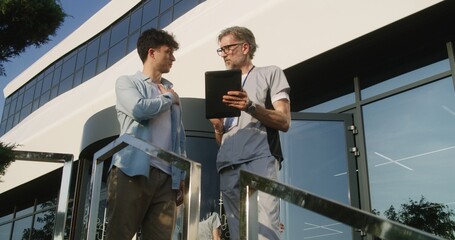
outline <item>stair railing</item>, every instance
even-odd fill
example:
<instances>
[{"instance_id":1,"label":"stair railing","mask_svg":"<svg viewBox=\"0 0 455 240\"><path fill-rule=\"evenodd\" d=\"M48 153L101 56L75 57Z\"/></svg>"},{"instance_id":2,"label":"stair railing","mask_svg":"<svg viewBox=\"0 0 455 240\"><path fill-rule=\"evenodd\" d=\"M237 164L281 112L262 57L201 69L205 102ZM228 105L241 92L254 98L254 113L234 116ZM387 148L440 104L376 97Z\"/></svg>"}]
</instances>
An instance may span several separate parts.
<instances>
[{"instance_id":1,"label":"stair railing","mask_svg":"<svg viewBox=\"0 0 455 240\"><path fill-rule=\"evenodd\" d=\"M175 154L156 147L142 140L136 138L130 135L123 135L118 138L101 149L94 154L93 165L90 190L91 188L90 206L88 224L87 239L95 239L96 232L96 228L99 206L101 184L104 160L109 158L122 149L129 145L141 150L149 155L160 159L180 168L186 172L185 187L184 191L185 195L184 200L183 235L184 239L197 239L199 218L200 214L201 168L200 163L187 159Z\"/></svg>"},{"instance_id":2,"label":"stair railing","mask_svg":"<svg viewBox=\"0 0 455 240\"><path fill-rule=\"evenodd\" d=\"M437 240L444 239L439 237L408 226L403 224L386 219L365 211L321 197L305 191L255 174L247 171L241 170L240 177L241 196L240 207L240 234L242 240L257 240L259 227L258 218L258 207L257 205L258 191L264 192L279 198L295 205L348 225L361 232L363 235L370 234L381 239L396 240Z\"/></svg>"}]
</instances>

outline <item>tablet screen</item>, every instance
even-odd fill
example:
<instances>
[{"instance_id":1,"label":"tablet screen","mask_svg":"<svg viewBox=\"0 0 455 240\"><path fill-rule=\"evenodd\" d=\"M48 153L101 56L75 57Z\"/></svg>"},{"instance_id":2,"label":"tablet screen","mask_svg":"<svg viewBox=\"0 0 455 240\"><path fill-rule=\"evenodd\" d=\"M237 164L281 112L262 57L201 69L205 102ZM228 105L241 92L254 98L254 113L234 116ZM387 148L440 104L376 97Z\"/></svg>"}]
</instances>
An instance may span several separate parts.
<instances>
[{"instance_id":1,"label":"tablet screen","mask_svg":"<svg viewBox=\"0 0 455 240\"><path fill-rule=\"evenodd\" d=\"M206 117L208 119L212 118L216 118L235 117L240 116L240 110L226 105L222 102L222 96L227 94L228 91L236 90L239 91L241 90L241 71L237 69L233 70L211 71L205 72L205 83Z\"/></svg>"}]
</instances>

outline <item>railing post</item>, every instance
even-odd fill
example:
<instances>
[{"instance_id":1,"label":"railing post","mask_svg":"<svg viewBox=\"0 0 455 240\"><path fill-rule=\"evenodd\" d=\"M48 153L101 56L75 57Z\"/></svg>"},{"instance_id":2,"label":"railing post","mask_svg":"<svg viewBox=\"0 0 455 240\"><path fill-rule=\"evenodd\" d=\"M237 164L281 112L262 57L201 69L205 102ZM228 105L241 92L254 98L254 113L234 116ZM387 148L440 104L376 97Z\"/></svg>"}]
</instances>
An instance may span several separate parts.
<instances>
[{"instance_id":1,"label":"railing post","mask_svg":"<svg viewBox=\"0 0 455 240\"><path fill-rule=\"evenodd\" d=\"M100 194L102 175L104 165L103 161L98 162L94 156L91 179L90 190L91 194L89 199L90 205L90 209L88 221L87 240L96 239L96 228L98 217Z\"/></svg>"},{"instance_id":2,"label":"railing post","mask_svg":"<svg viewBox=\"0 0 455 240\"><path fill-rule=\"evenodd\" d=\"M198 163L158 148L144 141L129 135L123 135L118 138L98 151L94 154L92 175L91 182L91 191L87 238L89 240L95 240L97 218L99 207L100 191L103 166L103 161L109 158L114 154L129 145L130 145L152 156L168 162L187 172L187 178L185 179L184 218L184 239L190 240L197 239L200 207L201 165Z\"/></svg>"},{"instance_id":3,"label":"railing post","mask_svg":"<svg viewBox=\"0 0 455 240\"><path fill-rule=\"evenodd\" d=\"M54 240L64 240L66 222L68 207L69 198L70 192L70 184L71 180L72 170L73 159L71 154L71 158L64 162L62 173L62 178L59 195L57 209L56 218L54 228Z\"/></svg>"},{"instance_id":4,"label":"railing post","mask_svg":"<svg viewBox=\"0 0 455 240\"><path fill-rule=\"evenodd\" d=\"M190 161L189 172L190 172L188 180L189 184L188 189L185 189L185 193L184 203L187 208L187 211L185 211L184 222L184 233L185 239L189 240L194 239L198 239L198 228L200 212L200 202L201 194L200 196L201 188L201 166Z\"/></svg>"},{"instance_id":5,"label":"railing post","mask_svg":"<svg viewBox=\"0 0 455 240\"><path fill-rule=\"evenodd\" d=\"M62 175L56 213L53 236L54 240L64 240L65 227L67 215L68 206L70 191L70 186L72 171L72 167L74 158L72 154L63 154L59 153L41 152L23 151L13 150L15 160L35 161L38 162L59 163L63 163Z\"/></svg>"},{"instance_id":6,"label":"railing post","mask_svg":"<svg viewBox=\"0 0 455 240\"><path fill-rule=\"evenodd\" d=\"M240 223L240 239L245 240L257 240L258 238L259 225L258 218L258 192L255 188L254 181L251 181L247 178L241 176L240 182L241 186L245 186L240 188ZM244 221L241 220L244 219Z\"/></svg>"},{"instance_id":7,"label":"railing post","mask_svg":"<svg viewBox=\"0 0 455 240\"><path fill-rule=\"evenodd\" d=\"M258 191L250 188L249 189L248 187L247 192L249 192L247 199L246 208L247 206L247 211L248 217L247 215L246 231L247 239L250 240L257 240L258 238L259 225L258 220Z\"/></svg>"}]
</instances>

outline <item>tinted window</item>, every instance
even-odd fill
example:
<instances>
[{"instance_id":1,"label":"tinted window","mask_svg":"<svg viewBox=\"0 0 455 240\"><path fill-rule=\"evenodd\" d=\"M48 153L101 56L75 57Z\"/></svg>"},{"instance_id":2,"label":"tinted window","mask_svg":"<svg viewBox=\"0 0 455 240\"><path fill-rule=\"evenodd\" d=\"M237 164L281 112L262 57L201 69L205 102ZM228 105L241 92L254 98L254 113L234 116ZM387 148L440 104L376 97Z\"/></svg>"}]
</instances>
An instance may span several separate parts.
<instances>
[{"instance_id":1,"label":"tinted window","mask_svg":"<svg viewBox=\"0 0 455 240\"><path fill-rule=\"evenodd\" d=\"M73 75L72 75L68 77L61 82L59 86L59 94L66 92L67 90L71 89L73 82Z\"/></svg>"},{"instance_id":2,"label":"tinted window","mask_svg":"<svg viewBox=\"0 0 455 240\"><path fill-rule=\"evenodd\" d=\"M83 81L85 81L91 78L95 75L96 65L96 60L94 60L85 65L83 76Z\"/></svg>"},{"instance_id":3,"label":"tinted window","mask_svg":"<svg viewBox=\"0 0 455 240\"><path fill-rule=\"evenodd\" d=\"M163 28L170 24L172 21L172 12L171 10L173 9L171 9L161 15L159 19L159 28Z\"/></svg>"},{"instance_id":4,"label":"tinted window","mask_svg":"<svg viewBox=\"0 0 455 240\"><path fill-rule=\"evenodd\" d=\"M31 103L27 105L21 109L20 114L20 121L21 121L31 113L32 103Z\"/></svg>"},{"instance_id":5,"label":"tinted window","mask_svg":"<svg viewBox=\"0 0 455 240\"><path fill-rule=\"evenodd\" d=\"M198 4L198 0L183 0L178 3L174 5L174 19L176 19L181 16L188 11L193 8Z\"/></svg>"},{"instance_id":6,"label":"tinted window","mask_svg":"<svg viewBox=\"0 0 455 240\"><path fill-rule=\"evenodd\" d=\"M17 97L15 98L13 98L10 105L9 114L10 115L14 114L15 112L16 105L17 101Z\"/></svg>"},{"instance_id":7,"label":"tinted window","mask_svg":"<svg viewBox=\"0 0 455 240\"><path fill-rule=\"evenodd\" d=\"M50 87L52 83L52 79L53 75L51 74L45 76L43 81L42 90L44 92L50 89Z\"/></svg>"},{"instance_id":8,"label":"tinted window","mask_svg":"<svg viewBox=\"0 0 455 240\"><path fill-rule=\"evenodd\" d=\"M51 92L50 99L52 99L58 96L59 94L58 90L58 86L54 87L51 89Z\"/></svg>"},{"instance_id":9,"label":"tinted window","mask_svg":"<svg viewBox=\"0 0 455 240\"><path fill-rule=\"evenodd\" d=\"M22 209L18 211L17 211L15 216L16 218L19 217L26 215L27 215L33 212L33 208L35 207L29 207ZM33 205L32 203L31 205Z\"/></svg>"},{"instance_id":10,"label":"tinted window","mask_svg":"<svg viewBox=\"0 0 455 240\"><path fill-rule=\"evenodd\" d=\"M48 229L53 229L55 222L54 224L55 219L54 214L55 216L55 210L50 210L35 215L34 230L33 232L32 239L52 239L53 235L52 232L49 232Z\"/></svg>"},{"instance_id":11,"label":"tinted window","mask_svg":"<svg viewBox=\"0 0 455 240\"><path fill-rule=\"evenodd\" d=\"M34 90L36 89L33 88L31 88L27 90L26 91L24 95L23 105L26 105L30 103L33 99Z\"/></svg>"},{"instance_id":12,"label":"tinted window","mask_svg":"<svg viewBox=\"0 0 455 240\"><path fill-rule=\"evenodd\" d=\"M141 31L142 32L143 32L151 28L157 28L157 23L158 23L157 19L153 19L155 20L149 22L142 26Z\"/></svg>"},{"instance_id":13,"label":"tinted window","mask_svg":"<svg viewBox=\"0 0 455 240\"><path fill-rule=\"evenodd\" d=\"M0 239L9 239L12 226L12 224L11 223L4 225L0 225Z\"/></svg>"},{"instance_id":14,"label":"tinted window","mask_svg":"<svg viewBox=\"0 0 455 240\"><path fill-rule=\"evenodd\" d=\"M84 71L80 70L75 73L73 82L74 86L75 87L82 83L82 72Z\"/></svg>"},{"instance_id":15,"label":"tinted window","mask_svg":"<svg viewBox=\"0 0 455 240\"><path fill-rule=\"evenodd\" d=\"M131 52L132 50L136 49L137 45L137 41L139 36L139 31L138 31L133 34L129 36L128 40L127 53Z\"/></svg>"},{"instance_id":16,"label":"tinted window","mask_svg":"<svg viewBox=\"0 0 455 240\"><path fill-rule=\"evenodd\" d=\"M437 205L446 206L450 209L455 210L453 191L447 191L452 188L455 178L453 171L455 164L454 158L455 152L455 102L454 87L452 78L448 78L369 104L363 107L364 123L372 208L382 214L392 206L398 210L401 206L411 200L418 202L423 198Z\"/></svg>"},{"instance_id":17,"label":"tinted window","mask_svg":"<svg viewBox=\"0 0 455 240\"><path fill-rule=\"evenodd\" d=\"M19 123L20 119L20 112L16 112L14 115L13 124L15 125Z\"/></svg>"},{"instance_id":18,"label":"tinted window","mask_svg":"<svg viewBox=\"0 0 455 240\"><path fill-rule=\"evenodd\" d=\"M50 94L50 90L48 91L47 91L41 95L40 102L40 107L42 106L49 101Z\"/></svg>"},{"instance_id":19,"label":"tinted window","mask_svg":"<svg viewBox=\"0 0 455 240\"><path fill-rule=\"evenodd\" d=\"M128 36L128 30L129 22L129 18L127 18L114 25L111 32L112 33L111 36L110 46L112 46L114 45L123 39Z\"/></svg>"},{"instance_id":20,"label":"tinted window","mask_svg":"<svg viewBox=\"0 0 455 240\"><path fill-rule=\"evenodd\" d=\"M5 104L3 111L2 118L2 123L8 116L8 115L10 104Z\"/></svg>"},{"instance_id":21,"label":"tinted window","mask_svg":"<svg viewBox=\"0 0 455 240\"><path fill-rule=\"evenodd\" d=\"M32 218L31 216L26 218L16 221L15 220L13 232L12 239L29 239L30 235L30 229L32 225Z\"/></svg>"},{"instance_id":22,"label":"tinted window","mask_svg":"<svg viewBox=\"0 0 455 240\"><path fill-rule=\"evenodd\" d=\"M130 33L135 31L135 30L139 29L141 25L142 15L142 8L139 8L139 9L132 13L132 15L130 17L130 24L129 31Z\"/></svg>"},{"instance_id":23,"label":"tinted window","mask_svg":"<svg viewBox=\"0 0 455 240\"><path fill-rule=\"evenodd\" d=\"M159 0L151 0L151 1L147 3L143 6L143 10L142 23L143 24L147 23L152 20L158 16L159 6Z\"/></svg>"},{"instance_id":24,"label":"tinted window","mask_svg":"<svg viewBox=\"0 0 455 240\"><path fill-rule=\"evenodd\" d=\"M372 86L362 90L362 98L365 99L405 85L415 82L442 72L450 69L449 59L446 59L433 64L431 64L426 66L404 74L398 76L388 80Z\"/></svg>"},{"instance_id":25,"label":"tinted window","mask_svg":"<svg viewBox=\"0 0 455 240\"><path fill-rule=\"evenodd\" d=\"M293 119L289 131L280 135L284 159L283 166L281 170L281 181L304 190L329 199L348 205L350 205L350 201L349 197L350 187L348 175L349 167L348 161L354 159L349 159L345 149L348 149L346 130L347 123L341 120L332 119L326 120L315 120ZM336 221L317 214L289 203L282 201L282 221L286 225L283 239L322 239L326 240L345 239L353 239L351 228Z\"/></svg>"},{"instance_id":26,"label":"tinted window","mask_svg":"<svg viewBox=\"0 0 455 240\"><path fill-rule=\"evenodd\" d=\"M111 66L125 55L126 51L126 39L125 39L119 43L111 48L109 51L108 62L108 66Z\"/></svg>"},{"instance_id":27,"label":"tinted window","mask_svg":"<svg viewBox=\"0 0 455 240\"><path fill-rule=\"evenodd\" d=\"M38 98L41 94L42 87L43 83L43 80L41 80L37 82L35 90L34 99Z\"/></svg>"},{"instance_id":28,"label":"tinted window","mask_svg":"<svg viewBox=\"0 0 455 240\"><path fill-rule=\"evenodd\" d=\"M99 56L98 61L96 74L97 74L105 70L106 69L107 59L107 55L109 54L105 53L104 54Z\"/></svg>"},{"instance_id":29,"label":"tinted window","mask_svg":"<svg viewBox=\"0 0 455 240\"><path fill-rule=\"evenodd\" d=\"M110 36L111 31L107 31L101 35L99 51L99 54L101 54L105 52L109 48Z\"/></svg>"},{"instance_id":30,"label":"tinted window","mask_svg":"<svg viewBox=\"0 0 455 240\"><path fill-rule=\"evenodd\" d=\"M59 67L55 67L57 68L55 69L52 83L52 86L56 86L59 83L61 75L61 68L62 68L60 65Z\"/></svg>"},{"instance_id":31,"label":"tinted window","mask_svg":"<svg viewBox=\"0 0 455 240\"><path fill-rule=\"evenodd\" d=\"M86 49L85 47L81 49L80 49L78 53L77 58L76 69L78 69L82 67L83 66L85 62L85 57Z\"/></svg>"},{"instance_id":32,"label":"tinted window","mask_svg":"<svg viewBox=\"0 0 455 240\"><path fill-rule=\"evenodd\" d=\"M77 55L75 55L69 59L68 60L64 62L62 70L61 78L65 78L69 76L70 74L74 73L75 66L77 57Z\"/></svg>"},{"instance_id":33,"label":"tinted window","mask_svg":"<svg viewBox=\"0 0 455 240\"><path fill-rule=\"evenodd\" d=\"M11 220L13 218L13 214L11 213L12 214L8 214L0 217L0 223ZM12 208L11 211L13 210ZM1 237L0 239L2 239Z\"/></svg>"},{"instance_id":34,"label":"tinted window","mask_svg":"<svg viewBox=\"0 0 455 240\"><path fill-rule=\"evenodd\" d=\"M39 98L38 98L34 100L32 104L32 111L31 109L32 112L38 109L39 107Z\"/></svg>"},{"instance_id":35,"label":"tinted window","mask_svg":"<svg viewBox=\"0 0 455 240\"><path fill-rule=\"evenodd\" d=\"M90 43L87 47L86 59L85 61L86 63L91 61L92 60L98 55L99 43L99 38L96 38L95 40Z\"/></svg>"},{"instance_id":36,"label":"tinted window","mask_svg":"<svg viewBox=\"0 0 455 240\"><path fill-rule=\"evenodd\" d=\"M162 13L167 10L172 6L173 2L173 0L161 0L160 9L160 13Z\"/></svg>"}]
</instances>

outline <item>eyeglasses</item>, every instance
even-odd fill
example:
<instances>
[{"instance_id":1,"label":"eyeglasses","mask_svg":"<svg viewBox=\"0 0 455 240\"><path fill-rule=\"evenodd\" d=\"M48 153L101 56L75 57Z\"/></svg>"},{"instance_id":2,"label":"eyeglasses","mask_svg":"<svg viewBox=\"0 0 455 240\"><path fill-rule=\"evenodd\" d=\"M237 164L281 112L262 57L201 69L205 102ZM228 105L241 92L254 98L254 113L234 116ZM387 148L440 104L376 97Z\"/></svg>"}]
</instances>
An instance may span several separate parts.
<instances>
[{"instance_id":1,"label":"eyeglasses","mask_svg":"<svg viewBox=\"0 0 455 240\"><path fill-rule=\"evenodd\" d=\"M228 53L233 51L238 46L244 44L244 42L240 43L236 43L224 46L220 48L219 48L216 50L217 54L221 56L223 54L228 54Z\"/></svg>"}]
</instances>

